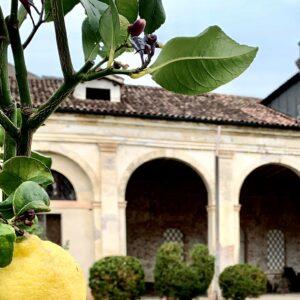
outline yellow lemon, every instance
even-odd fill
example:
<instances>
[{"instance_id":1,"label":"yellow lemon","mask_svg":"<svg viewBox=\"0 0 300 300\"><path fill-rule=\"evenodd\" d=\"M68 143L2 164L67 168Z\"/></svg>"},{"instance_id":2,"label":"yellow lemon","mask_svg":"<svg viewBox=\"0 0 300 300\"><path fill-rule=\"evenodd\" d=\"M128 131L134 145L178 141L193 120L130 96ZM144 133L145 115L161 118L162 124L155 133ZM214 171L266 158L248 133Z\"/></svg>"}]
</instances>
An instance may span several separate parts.
<instances>
[{"instance_id":1,"label":"yellow lemon","mask_svg":"<svg viewBox=\"0 0 300 300\"><path fill-rule=\"evenodd\" d=\"M86 300L86 283L81 269L69 253L59 246L51 242L40 240L37 236L29 235L22 241L15 244L15 248L12 263L7 267L0 269L0 300Z\"/></svg>"}]
</instances>

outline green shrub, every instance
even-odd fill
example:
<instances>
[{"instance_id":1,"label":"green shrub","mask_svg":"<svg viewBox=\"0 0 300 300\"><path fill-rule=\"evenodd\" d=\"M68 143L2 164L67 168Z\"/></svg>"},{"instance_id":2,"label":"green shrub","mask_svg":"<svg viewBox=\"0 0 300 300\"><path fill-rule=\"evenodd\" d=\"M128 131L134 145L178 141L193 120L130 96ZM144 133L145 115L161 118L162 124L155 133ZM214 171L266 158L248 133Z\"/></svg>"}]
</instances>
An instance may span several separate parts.
<instances>
[{"instance_id":1,"label":"green shrub","mask_svg":"<svg viewBox=\"0 0 300 300\"><path fill-rule=\"evenodd\" d=\"M89 285L93 295L96 300L104 299L123 300L130 300L139 298L145 290L144 273L142 266L139 260L135 258L126 256L113 256L111 257L107 257L96 262L90 270Z\"/></svg>"},{"instance_id":2,"label":"green shrub","mask_svg":"<svg viewBox=\"0 0 300 300\"><path fill-rule=\"evenodd\" d=\"M240 300L244 300L248 297L258 297L266 292L267 278L264 272L260 268L246 264L240 264L228 267L221 273L219 278L219 282L223 297L226 299Z\"/></svg>"},{"instance_id":3,"label":"green shrub","mask_svg":"<svg viewBox=\"0 0 300 300\"><path fill-rule=\"evenodd\" d=\"M204 294L207 290L212 280L214 273L214 262L215 260L213 256L209 255L209 253L208 249L205 245L197 244L191 249L190 254L191 263L191 267L195 269L197 273L198 278L197 289L196 291L197 295Z\"/></svg>"},{"instance_id":4,"label":"green shrub","mask_svg":"<svg viewBox=\"0 0 300 300\"><path fill-rule=\"evenodd\" d=\"M205 293L206 292L213 277L214 269L214 258L209 255L207 247L199 244L195 245L190 252L189 257L189 261L187 264L183 259L183 248L181 244L177 243L164 243L158 250L156 257L156 261L154 273L155 287L156 291L162 296L172 297L182 299L191 299Z\"/></svg>"}]
</instances>

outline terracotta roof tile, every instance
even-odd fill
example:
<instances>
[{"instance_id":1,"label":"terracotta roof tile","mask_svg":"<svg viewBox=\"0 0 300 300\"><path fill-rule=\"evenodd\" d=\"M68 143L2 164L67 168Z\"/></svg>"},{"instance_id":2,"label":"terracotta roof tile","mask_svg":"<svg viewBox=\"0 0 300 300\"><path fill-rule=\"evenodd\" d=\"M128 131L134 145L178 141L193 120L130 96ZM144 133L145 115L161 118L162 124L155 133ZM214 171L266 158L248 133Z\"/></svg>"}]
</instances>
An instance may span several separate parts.
<instances>
[{"instance_id":1,"label":"terracotta roof tile","mask_svg":"<svg viewBox=\"0 0 300 300\"><path fill-rule=\"evenodd\" d=\"M187 96L175 94L167 91L161 88L138 86L122 85L122 96L120 102L113 102L98 100L84 100L76 99L72 96L65 100L58 110L60 112L121 116L160 119L188 121L210 123L240 125L289 128L300 129L300 122L293 118L272 109L261 104L259 100L254 98L217 94L212 93L199 96ZM49 78L44 78L40 79L29 79L30 87L35 106L45 102L62 83L61 79ZM14 97L18 97L16 81L11 77L11 89Z\"/></svg>"}]
</instances>

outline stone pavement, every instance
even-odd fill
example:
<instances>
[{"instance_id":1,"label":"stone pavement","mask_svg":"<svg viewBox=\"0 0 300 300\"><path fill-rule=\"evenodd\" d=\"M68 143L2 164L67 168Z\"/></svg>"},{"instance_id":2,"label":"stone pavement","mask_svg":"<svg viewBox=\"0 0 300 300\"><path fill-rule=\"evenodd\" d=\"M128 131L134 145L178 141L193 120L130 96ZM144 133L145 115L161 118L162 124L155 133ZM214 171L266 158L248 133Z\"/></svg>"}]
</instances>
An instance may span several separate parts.
<instances>
[{"instance_id":1,"label":"stone pavement","mask_svg":"<svg viewBox=\"0 0 300 300\"><path fill-rule=\"evenodd\" d=\"M259 298L261 300L282 300L280 299L285 300L296 300L296 299L300 300L300 295L299 293L297 294L282 294L270 295L266 295Z\"/></svg>"},{"instance_id":2,"label":"stone pavement","mask_svg":"<svg viewBox=\"0 0 300 300\"><path fill-rule=\"evenodd\" d=\"M249 300L259 299L260 300L297 300L295 299L300 300L300 293L296 294L281 294L265 295L259 298L249 298ZM150 297L143 297L142 300L161 300L160 298ZM196 300L210 300L206 297L201 297Z\"/></svg>"}]
</instances>

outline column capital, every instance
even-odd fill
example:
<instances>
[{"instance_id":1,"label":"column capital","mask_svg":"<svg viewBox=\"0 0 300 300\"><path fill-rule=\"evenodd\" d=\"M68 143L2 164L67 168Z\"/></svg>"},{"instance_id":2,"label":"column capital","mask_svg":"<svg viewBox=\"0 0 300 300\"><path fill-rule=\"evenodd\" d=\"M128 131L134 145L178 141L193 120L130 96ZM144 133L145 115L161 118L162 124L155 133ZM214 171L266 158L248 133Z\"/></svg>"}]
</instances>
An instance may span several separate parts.
<instances>
[{"instance_id":1,"label":"column capital","mask_svg":"<svg viewBox=\"0 0 300 300\"><path fill-rule=\"evenodd\" d=\"M218 154L219 158L224 159L232 159L234 155L234 151L228 150L219 150Z\"/></svg>"},{"instance_id":2,"label":"column capital","mask_svg":"<svg viewBox=\"0 0 300 300\"><path fill-rule=\"evenodd\" d=\"M118 147L118 143L108 142L100 142L102 143L98 143L99 150L102 152L109 153L115 153L117 151Z\"/></svg>"},{"instance_id":3,"label":"column capital","mask_svg":"<svg viewBox=\"0 0 300 300\"><path fill-rule=\"evenodd\" d=\"M206 206L207 212L215 212L216 210L216 205L208 205Z\"/></svg>"},{"instance_id":4,"label":"column capital","mask_svg":"<svg viewBox=\"0 0 300 300\"><path fill-rule=\"evenodd\" d=\"M240 212L241 209L241 205L239 204L235 205L234 206L234 211L236 212Z\"/></svg>"},{"instance_id":5,"label":"column capital","mask_svg":"<svg viewBox=\"0 0 300 300\"><path fill-rule=\"evenodd\" d=\"M119 201L118 203L118 207L121 209L125 209L127 206L127 202L125 201Z\"/></svg>"}]
</instances>

